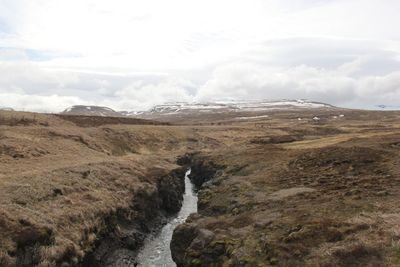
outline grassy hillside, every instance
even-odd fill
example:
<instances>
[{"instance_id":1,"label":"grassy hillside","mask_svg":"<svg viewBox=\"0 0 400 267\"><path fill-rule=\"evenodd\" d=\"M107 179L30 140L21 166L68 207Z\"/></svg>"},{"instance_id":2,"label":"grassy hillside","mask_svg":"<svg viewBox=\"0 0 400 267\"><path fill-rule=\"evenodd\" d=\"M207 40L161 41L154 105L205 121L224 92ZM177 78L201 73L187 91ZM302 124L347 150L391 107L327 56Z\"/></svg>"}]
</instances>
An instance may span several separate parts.
<instances>
[{"instance_id":1,"label":"grassy hillside","mask_svg":"<svg viewBox=\"0 0 400 267\"><path fill-rule=\"evenodd\" d=\"M124 237L126 222L141 221L143 229L157 214L151 211L159 209L166 212L179 202L173 192L180 188L175 179L176 159L189 152L193 169L192 179L199 184L213 177L199 191L199 214L191 216L187 223L179 227L174 236L173 255L181 266L383 266L396 266L399 262L399 210L396 204L399 200L400 182L398 157L400 153L400 113L341 110L276 112L255 118L232 120L232 116L219 116L217 121L208 117L198 118L195 125L154 125L138 120L126 122L116 118L74 118L51 115L1 111L0 119L0 266L31 265L37 266L74 265L83 260L111 231L116 239ZM163 194L170 184L172 189L167 197ZM137 247L135 236L128 238ZM162 203L174 196L168 206ZM322 119L313 121L314 115Z\"/></svg>"}]
</instances>

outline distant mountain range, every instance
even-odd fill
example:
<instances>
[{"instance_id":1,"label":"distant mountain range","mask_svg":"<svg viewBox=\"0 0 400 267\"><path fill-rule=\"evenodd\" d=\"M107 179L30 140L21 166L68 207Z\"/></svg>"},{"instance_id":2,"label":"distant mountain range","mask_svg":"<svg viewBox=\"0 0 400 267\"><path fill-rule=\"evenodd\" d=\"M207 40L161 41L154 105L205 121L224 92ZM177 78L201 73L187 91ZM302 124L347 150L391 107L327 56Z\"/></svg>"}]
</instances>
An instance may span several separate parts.
<instances>
[{"instance_id":1,"label":"distant mountain range","mask_svg":"<svg viewBox=\"0 0 400 267\"><path fill-rule=\"evenodd\" d=\"M187 102L169 103L165 104L156 106L146 113L162 113L166 114L171 113L181 113L197 111L200 112L210 112L243 111L260 111L282 109L305 108L333 108L333 106L325 103L303 100L282 100L278 101L252 101L230 102L221 102L199 103L185 103Z\"/></svg>"},{"instance_id":2,"label":"distant mountain range","mask_svg":"<svg viewBox=\"0 0 400 267\"><path fill-rule=\"evenodd\" d=\"M304 111L311 110L317 113L322 110L330 110L338 108L328 104L319 102L304 100L282 100L278 101L251 101L229 102L219 102L197 103L182 102L170 103L155 106L151 109L147 111L132 112L126 111L116 111L107 107L78 105L67 109L60 114L67 115L81 115L92 116L115 117L124 117L151 120L162 122L183 123L199 123L215 121L240 120L253 120L264 119L270 116L273 112L288 111Z\"/></svg>"},{"instance_id":3,"label":"distant mountain range","mask_svg":"<svg viewBox=\"0 0 400 267\"><path fill-rule=\"evenodd\" d=\"M201 114L229 113L236 112L258 112L278 110L307 109L335 108L334 106L324 103L305 100L282 100L278 101L251 101L229 102L218 102L196 103L180 102L158 105L147 111L132 112L128 111L116 111L108 107L76 105L65 110L60 114L76 115L99 116L124 117L133 117L154 119L154 117L165 116L187 115L196 113Z\"/></svg>"}]
</instances>

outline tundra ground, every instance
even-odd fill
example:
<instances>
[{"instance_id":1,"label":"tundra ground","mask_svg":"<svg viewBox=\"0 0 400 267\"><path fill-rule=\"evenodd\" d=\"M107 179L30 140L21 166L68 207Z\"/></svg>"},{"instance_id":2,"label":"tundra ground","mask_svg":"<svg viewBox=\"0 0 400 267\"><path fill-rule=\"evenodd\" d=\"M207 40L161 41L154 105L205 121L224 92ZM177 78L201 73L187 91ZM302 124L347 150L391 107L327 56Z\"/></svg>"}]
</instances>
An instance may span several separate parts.
<instances>
[{"instance_id":1,"label":"tundra ground","mask_svg":"<svg viewBox=\"0 0 400 267\"><path fill-rule=\"evenodd\" d=\"M145 220L144 225L156 214L142 212L146 207L167 212L178 200L165 205L163 181L172 184L171 173L178 168L175 161L186 153L194 170L192 180L201 186L199 193L199 211L175 231L172 247L173 255L179 266L397 266L400 262L400 211L397 204L400 199L399 157L400 153L400 112L333 110L276 111L265 114L240 114L240 120L230 114L213 119L196 117L196 125L189 119L179 125L159 125L138 120L75 118L61 116L3 111L0 116L0 266L72 266L78 264L99 245L108 231L121 236L123 221ZM142 202L143 194L156 202Z\"/></svg>"}]
</instances>

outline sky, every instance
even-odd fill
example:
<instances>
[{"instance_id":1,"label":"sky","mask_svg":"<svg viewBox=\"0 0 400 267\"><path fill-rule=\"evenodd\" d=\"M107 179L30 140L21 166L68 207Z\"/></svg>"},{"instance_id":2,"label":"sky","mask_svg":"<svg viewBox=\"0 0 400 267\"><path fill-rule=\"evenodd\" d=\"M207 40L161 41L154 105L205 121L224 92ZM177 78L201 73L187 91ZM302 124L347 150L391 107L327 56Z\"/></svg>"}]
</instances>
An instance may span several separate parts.
<instances>
[{"instance_id":1,"label":"sky","mask_svg":"<svg viewBox=\"0 0 400 267\"><path fill-rule=\"evenodd\" d=\"M162 103L180 101L196 102L271 99L306 99L324 102L344 107L363 108L374 108L378 105L400 106L400 15L400 1L396 0L190 0L112 0L0 0L0 107L11 107L17 110L48 112L58 112L77 104L106 106L118 110L145 110Z\"/></svg>"}]
</instances>

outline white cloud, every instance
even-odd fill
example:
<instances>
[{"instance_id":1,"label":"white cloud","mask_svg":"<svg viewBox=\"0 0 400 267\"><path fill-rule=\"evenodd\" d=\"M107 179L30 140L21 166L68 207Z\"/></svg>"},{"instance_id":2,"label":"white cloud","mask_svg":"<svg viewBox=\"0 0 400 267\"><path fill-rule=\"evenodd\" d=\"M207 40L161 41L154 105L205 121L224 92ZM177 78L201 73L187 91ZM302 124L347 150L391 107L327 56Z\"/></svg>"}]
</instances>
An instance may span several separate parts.
<instances>
[{"instance_id":1,"label":"white cloud","mask_svg":"<svg viewBox=\"0 0 400 267\"><path fill-rule=\"evenodd\" d=\"M189 102L193 100L193 96L191 96L186 88L189 88L193 86L189 81L178 79L170 78L156 84L146 84L142 81L137 81L115 92L116 99L114 105L118 105L118 109L129 110L146 110L157 104L162 104L168 102L183 101L187 101Z\"/></svg>"},{"instance_id":2,"label":"white cloud","mask_svg":"<svg viewBox=\"0 0 400 267\"><path fill-rule=\"evenodd\" d=\"M54 72L45 70L32 63L26 61L20 62L0 62L0 91L9 91L16 88L23 91L28 90L33 91L36 89L40 91L44 90L46 93L46 89L53 87L54 88L61 88L68 85L73 85L78 83L78 77L76 74L68 72Z\"/></svg>"},{"instance_id":3,"label":"white cloud","mask_svg":"<svg viewBox=\"0 0 400 267\"><path fill-rule=\"evenodd\" d=\"M37 64L26 62L0 62L0 84L0 106L12 107L21 110L60 112L71 105L82 104L103 105L119 110L142 110L150 108L154 105L172 101L191 101L192 97L189 92L194 86L190 81L163 75L148 73L138 73L123 75L115 75L108 73L65 71L55 71L44 68Z\"/></svg>"},{"instance_id":4,"label":"white cloud","mask_svg":"<svg viewBox=\"0 0 400 267\"><path fill-rule=\"evenodd\" d=\"M234 100L247 99L287 99L306 98L344 106L365 107L371 107L380 103L391 104L397 104L400 97L400 71L393 72L383 76L368 76L356 77L348 76L347 72L343 72L343 68L347 68L350 63L333 70L328 70L309 67L304 65L295 67L283 68L272 68L244 63L236 63L218 67L213 74L212 78L205 83L199 90L196 96L196 101L204 101L230 99Z\"/></svg>"},{"instance_id":5,"label":"white cloud","mask_svg":"<svg viewBox=\"0 0 400 267\"><path fill-rule=\"evenodd\" d=\"M86 67L122 67L138 70L170 69L202 66L228 58L247 49L255 42L266 40L304 36L309 37L318 37L325 36L352 39L377 39L382 40L399 39L400 35L391 28L400 22L396 11L400 8L398 1L392 0L379 1L375 0L363 1L359 0L315 1L238 0L200 1L173 0L169 1L152 0L148 1L117 0L111 2L107 0L63 0L57 1L3 0L0 4L0 15L11 32L7 38L1 38L0 44L45 51L56 51L63 54L73 54L77 56L71 61L57 61L53 64L70 64Z\"/></svg>"},{"instance_id":6,"label":"white cloud","mask_svg":"<svg viewBox=\"0 0 400 267\"><path fill-rule=\"evenodd\" d=\"M216 69L211 79L206 82L200 89L196 97L199 101L229 98L238 100L243 99L252 99L311 98L317 100L327 100L322 98L329 98L330 102L334 101L336 103L346 101L352 94L351 90L354 86L353 80L334 71L330 71L309 67L304 65L288 68L273 68L246 63L236 63L223 66L221 66Z\"/></svg>"},{"instance_id":7,"label":"white cloud","mask_svg":"<svg viewBox=\"0 0 400 267\"><path fill-rule=\"evenodd\" d=\"M77 97L65 96L51 95L45 96L33 95L18 93L0 93L0 107L11 107L16 108L23 111L30 111L45 112L49 113L54 112L60 112L66 107L79 104L90 104L90 102L83 101L83 100Z\"/></svg>"},{"instance_id":8,"label":"white cloud","mask_svg":"<svg viewBox=\"0 0 400 267\"><path fill-rule=\"evenodd\" d=\"M62 0L58 1L2 0L0 6L0 91L2 102L23 109L59 111L71 104L90 103L109 106L116 109L142 109L167 101L181 101L218 99L307 98L347 106L370 106L394 103L399 97L400 33L392 28L400 23L398 13L400 2L396 0L241 0L201 1L173 0L169 1L153 0L146 1L132 0Z\"/></svg>"}]
</instances>

